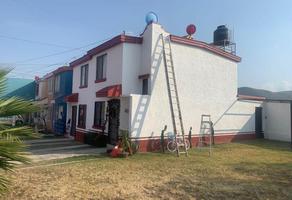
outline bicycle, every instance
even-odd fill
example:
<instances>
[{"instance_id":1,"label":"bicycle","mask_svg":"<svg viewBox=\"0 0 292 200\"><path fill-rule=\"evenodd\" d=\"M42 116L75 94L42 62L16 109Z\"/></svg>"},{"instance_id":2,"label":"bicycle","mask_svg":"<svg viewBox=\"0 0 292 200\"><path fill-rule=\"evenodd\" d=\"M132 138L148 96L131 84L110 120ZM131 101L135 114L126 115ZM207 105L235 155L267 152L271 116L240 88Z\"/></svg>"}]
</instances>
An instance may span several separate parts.
<instances>
[{"instance_id":1,"label":"bicycle","mask_svg":"<svg viewBox=\"0 0 292 200\"><path fill-rule=\"evenodd\" d=\"M175 142L175 137L173 136L172 136L170 141L167 143L167 147L168 151L173 152L177 150L177 149L179 146L183 146L183 140L182 136L178 136L180 135L176 136L176 140L178 142ZM185 143L187 151L190 147L190 143L189 140L185 138ZM177 148L177 143L178 145L178 146Z\"/></svg>"}]
</instances>

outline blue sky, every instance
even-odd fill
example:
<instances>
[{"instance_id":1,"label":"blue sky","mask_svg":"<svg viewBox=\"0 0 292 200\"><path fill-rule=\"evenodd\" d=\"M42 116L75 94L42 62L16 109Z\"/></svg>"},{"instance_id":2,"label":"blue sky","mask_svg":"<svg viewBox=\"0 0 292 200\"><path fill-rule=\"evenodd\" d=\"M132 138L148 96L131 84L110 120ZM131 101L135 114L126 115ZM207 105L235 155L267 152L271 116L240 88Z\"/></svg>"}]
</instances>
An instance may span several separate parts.
<instances>
[{"instance_id":1,"label":"blue sky","mask_svg":"<svg viewBox=\"0 0 292 200\"><path fill-rule=\"evenodd\" d=\"M48 1L32 0L1 0L0 9L0 65L5 66L14 66L15 70L9 76L31 78L35 75L43 75L48 72L83 55L87 50L96 46L99 42L121 33L124 30L133 34L138 34L142 32L145 26L145 14L150 11L156 12L160 22L168 32L178 35L184 35L186 26L191 23L197 25L196 39L212 43L213 32L218 25L225 24L234 29L234 38L237 45L237 54L243 58L238 70L239 86L248 86L276 91L285 90L292 90L292 11L292 1L266 1L262 0L254 1L248 0L244 1L220 0L192 0L188 1L176 0L169 1L157 0L125 0L121 1L113 0L52 0Z\"/></svg>"}]
</instances>

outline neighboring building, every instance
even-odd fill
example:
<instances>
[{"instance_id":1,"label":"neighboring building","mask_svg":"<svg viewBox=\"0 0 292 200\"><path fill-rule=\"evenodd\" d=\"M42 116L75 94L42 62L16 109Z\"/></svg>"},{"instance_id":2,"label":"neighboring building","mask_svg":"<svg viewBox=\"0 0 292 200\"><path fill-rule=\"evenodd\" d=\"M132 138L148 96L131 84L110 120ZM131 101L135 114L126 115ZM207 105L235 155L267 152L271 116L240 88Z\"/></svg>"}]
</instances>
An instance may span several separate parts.
<instances>
[{"instance_id":1,"label":"neighboring building","mask_svg":"<svg viewBox=\"0 0 292 200\"><path fill-rule=\"evenodd\" d=\"M65 66L63 66L50 73L46 75L42 78L36 81L37 82L36 97L37 104L42 108L38 116L40 123L45 127L48 132L53 132L56 134L65 134L66 130L67 106L65 99L65 97L71 94L72 88L72 68Z\"/></svg>"},{"instance_id":2,"label":"neighboring building","mask_svg":"<svg viewBox=\"0 0 292 200\"><path fill-rule=\"evenodd\" d=\"M1 98L17 97L26 100L34 100L35 96L35 91L36 85L35 81L31 80L32 81L14 90L9 92Z\"/></svg>"},{"instance_id":3,"label":"neighboring building","mask_svg":"<svg viewBox=\"0 0 292 200\"><path fill-rule=\"evenodd\" d=\"M15 97L20 98L24 100L34 100L35 96L36 82L32 80L15 78L8 78L7 83L7 93L3 96L0 98L7 99L5 98ZM17 118L21 118L21 123L30 124L34 123L33 122L33 118L32 114L24 114L20 116L14 116L10 118L12 119ZM15 86L14 84L15 82Z\"/></svg>"},{"instance_id":4,"label":"neighboring building","mask_svg":"<svg viewBox=\"0 0 292 200\"><path fill-rule=\"evenodd\" d=\"M52 132L53 131L52 122L51 115L52 117L52 107L51 102L48 95L48 82L47 78L53 74L48 74L41 78L37 77L35 79L36 86L35 93L35 100L37 105L39 106L40 110L39 112L35 113L34 123L35 123L40 131L48 132Z\"/></svg>"},{"instance_id":5,"label":"neighboring building","mask_svg":"<svg viewBox=\"0 0 292 200\"><path fill-rule=\"evenodd\" d=\"M18 94L16 95L23 97L21 98L29 99L29 97L33 97L31 98L34 99L34 91L35 88L31 88L31 85L35 84L33 79L14 78L13 78L7 78L5 82L5 90L3 91L1 91L0 98L9 96L13 95L10 93ZM28 92L28 95L22 92L20 88L23 88L21 87L25 87L26 92Z\"/></svg>"},{"instance_id":6,"label":"neighboring building","mask_svg":"<svg viewBox=\"0 0 292 200\"><path fill-rule=\"evenodd\" d=\"M241 58L210 44L195 40L173 35L165 31L161 25L153 23L148 25L140 37L121 35L117 36L95 48L88 51L86 55L69 64L73 69L73 80L72 95L67 97L68 106L67 115L72 120L71 133L76 135L76 140L83 141L86 133L100 133L104 130L110 144L115 144L121 131L128 131L131 139L139 142L141 151L151 150L153 141L160 139L161 130L167 125L167 135L173 134L171 116L162 50L161 33L165 37L170 37L178 90L185 129L186 133L191 126L193 131L192 142L196 144L200 127L201 114L210 114L215 125L215 142L227 142L237 139L256 138L255 127L256 121L255 113L256 107L261 107L262 101L251 98L237 98L237 63L241 61Z\"/></svg>"},{"instance_id":7,"label":"neighboring building","mask_svg":"<svg viewBox=\"0 0 292 200\"><path fill-rule=\"evenodd\" d=\"M72 93L72 69L73 68L64 66L59 68L53 72L53 76L48 78L48 83L49 87L48 91L50 96L51 95L53 91L53 110L54 112L52 117L53 121L54 133L57 134L65 134L66 132L67 107L67 104L64 98Z\"/></svg>"},{"instance_id":8,"label":"neighboring building","mask_svg":"<svg viewBox=\"0 0 292 200\"><path fill-rule=\"evenodd\" d=\"M263 116L264 136L266 139L282 141L289 142L292 144L292 101L290 100L276 100L266 99L263 104Z\"/></svg>"}]
</instances>

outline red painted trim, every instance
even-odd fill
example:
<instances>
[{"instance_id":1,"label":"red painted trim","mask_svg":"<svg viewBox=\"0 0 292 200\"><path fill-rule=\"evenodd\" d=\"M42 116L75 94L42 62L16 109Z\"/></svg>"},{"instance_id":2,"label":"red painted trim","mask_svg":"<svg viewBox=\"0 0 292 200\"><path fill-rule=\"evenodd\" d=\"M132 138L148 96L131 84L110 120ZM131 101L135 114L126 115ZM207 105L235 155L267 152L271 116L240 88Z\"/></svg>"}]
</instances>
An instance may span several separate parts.
<instances>
[{"instance_id":1,"label":"red painted trim","mask_svg":"<svg viewBox=\"0 0 292 200\"><path fill-rule=\"evenodd\" d=\"M74 93L70 95L65 97L65 101L70 103L74 103L78 102L79 96L79 94L78 93Z\"/></svg>"},{"instance_id":2,"label":"red painted trim","mask_svg":"<svg viewBox=\"0 0 292 200\"><path fill-rule=\"evenodd\" d=\"M87 88L89 86L87 85L83 86L79 86L80 89Z\"/></svg>"},{"instance_id":3,"label":"red painted trim","mask_svg":"<svg viewBox=\"0 0 292 200\"><path fill-rule=\"evenodd\" d=\"M104 79L99 79L95 80L95 83L105 82L106 80L106 78L102 78Z\"/></svg>"},{"instance_id":4,"label":"red painted trim","mask_svg":"<svg viewBox=\"0 0 292 200\"><path fill-rule=\"evenodd\" d=\"M75 140L81 142L82 144L83 142L84 144L85 134L86 133L80 132L76 130L75 135Z\"/></svg>"},{"instance_id":5,"label":"red painted trim","mask_svg":"<svg viewBox=\"0 0 292 200\"><path fill-rule=\"evenodd\" d=\"M96 92L96 97L120 97L122 94L122 85L120 84L118 85L114 85L106 87Z\"/></svg>"},{"instance_id":6,"label":"red painted trim","mask_svg":"<svg viewBox=\"0 0 292 200\"><path fill-rule=\"evenodd\" d=\"M74 69L71 67L67 66L64 66L60 67L52 72L54 75L64 72L68 71L72 71Z\"/></svg>"},{"instance_id":7,"label":"red painted trim","mask_svg":"<svg viewBox=\"0 0 292 200\"><path fill-rule=\"evenodd\" d=\"M91 55L87 55L87 54L83 56L82 57L77 59L70 63L70 67L75 67L76 66L84 63L91 59L93 57Z\"/></svg>"},{"instance_id":8,"label":"red painted trim","mask_svg":"<svg viewBox=\"0 0 292 200\"><path fill-rule=\"evenodd\" d=\"M138 78L141 79L146 79L150 77L150 74L142 74L144 75L139 75Z\"/></svg>"},{"instance_id":9,"label":"red painted trim","mask_svg":"<svg viewBox=\"0 0 292 200\"><path fill-rule=\"evenodd\" d=\"M229 59L236 62L240 62L241 60L241 58L237 56L227 52L217 47L206 43L201 41L190 39L183 37L172 35L170 35L170 39L172 42L176 42L176 43L188 45L197 47L211 52Z\"/></svg>"},{"instance_id":10,"label":"red painted trim","mask_svg":"<svg viewBox=\"0 0 292 200\"><path fill-rule=\"evenodd\" d=\"M70 63L70 67L74 67L83 63L86 62L92 58L92 56L96 55L119 44L124 43L142 44L142 39L141 37L137 37L124 35L119 35L102 44L88 51L87 54L80 58Z\"/></svg>"},{"instance_id":11,"label":"red painted trim","mask_svg":"<svg viewBox=\"0 0 292 200\"><path fill-rule=\"evenodd\" d=\"M60 73L68 71L72 71L74 69L70 66L64 66L60 67L57 69L43 76L44 79L46 80L54 76L55 75L59 74Z\"/></svg>"},{"instance_id":12,"label":"red painted trim","mask_svg":"<svg viewBox=\"0 0 292 200\"><path fill-rule=\"evenodd\" d=\"M238 95L238 99L241 100L253 100L262 101L266 99L265 97L257 96L242 95Z\"/></svg>"},{"instance_id":13,"label":"red painted trim","mask_svg":"<svg viewBox=\"0 0 292 200\"><path fill-rule=\"evenodd\" d=\"M233 134L229 133L223 134L218 134L214 136L215 144L229 143L231 142L243 140L256 139L256 134L253 132L250 132L246 133L241 133ZM131 140L137 141L139 145L139 151L142 152L156 151L159 150L160 146L160 136L157 136L159 137L145 139L139 140L131 138L133 139ZM194 146L195 148L198 144L199 139L198 135L193 135L191 140L193 148ZM207 143L209 142L209 137L204 137L204 142ZM164 141L166 146L168 141L166 138ZM188 138L187 135L186 138Z\"/></svg>"}]
</instances>

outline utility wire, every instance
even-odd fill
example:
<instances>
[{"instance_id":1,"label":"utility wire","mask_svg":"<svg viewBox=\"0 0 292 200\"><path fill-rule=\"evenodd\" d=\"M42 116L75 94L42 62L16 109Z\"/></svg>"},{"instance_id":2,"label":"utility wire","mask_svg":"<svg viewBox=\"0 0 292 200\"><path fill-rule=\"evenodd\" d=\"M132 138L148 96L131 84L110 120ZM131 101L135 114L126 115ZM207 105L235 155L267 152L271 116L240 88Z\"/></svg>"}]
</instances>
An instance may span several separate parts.
<instances>
[{"instance_id":1,"label":"utility wire","mask_svg":"<svg viewBox=\"0 0 292 200\"><path fill-rule=\"evenodd\" d=\"M25 39L15 37L3 35L0 35L0 38L3 38L7 39L20 41L29 43L33 43L41 45L52 46L61 48L65 48L68 49L73 47L70 47L62 45L50 43L38 41L36 41Z\"/></svg>"},{"instance_id":2,"label":"utility wire","mask_svg":"<svg viewBox=\"0 0 292 200\"><path fill-rule=\"evenodd\" d=\"M108 38L107 38L97 42L93 42L86 45L80 47L74 48L59 52L47 55L34 58L32 58L16 62L17 63L13 63L15 64L31 61L38 60L54 56L65 54L73 51L77 51L90 46L95 44L103 42L112 38L112 37Z\"/></svg>"}]
</instances>

